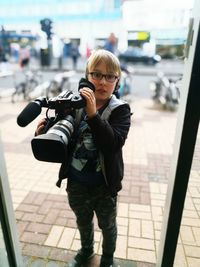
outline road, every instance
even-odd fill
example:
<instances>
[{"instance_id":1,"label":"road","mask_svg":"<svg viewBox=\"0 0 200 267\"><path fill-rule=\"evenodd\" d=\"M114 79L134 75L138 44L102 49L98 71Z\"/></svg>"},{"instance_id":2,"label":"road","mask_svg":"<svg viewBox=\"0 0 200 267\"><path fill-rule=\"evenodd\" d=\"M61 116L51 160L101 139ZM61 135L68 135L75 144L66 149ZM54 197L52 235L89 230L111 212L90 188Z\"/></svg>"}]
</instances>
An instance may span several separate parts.
<instances>
[{"instance_id":1,"label":"road","mask_svg":"<svg viewBox=\"0 0 200 267\"><path fill-rule=\"evenodd\" d=\"M139 64L137 65L129 65L132 72L132 95L138 97L149 98L150 96L149 84L151 80L155 79L157 72L161 72L165 73L169 77L177 78L181 73L182 75L183 71L184 65L182 61L171 61L163 61L155 66L147 66ZM9 89L15 87L15 84L19 83L19 82L24 80L24 74L21 70L17 70L12 73L14 74L7 77L0 77L0 93L4 92ZM80 78L84 76L84 67L83 62L81 66L81 63L78 70L73 76L70 80L72 89L76 90L77 85ZM42 76L42 82L53 79L58 72L59 71L53 70L41 70ZM69 70L71 65L68 64Z\"/></svg>"}]
</instances>

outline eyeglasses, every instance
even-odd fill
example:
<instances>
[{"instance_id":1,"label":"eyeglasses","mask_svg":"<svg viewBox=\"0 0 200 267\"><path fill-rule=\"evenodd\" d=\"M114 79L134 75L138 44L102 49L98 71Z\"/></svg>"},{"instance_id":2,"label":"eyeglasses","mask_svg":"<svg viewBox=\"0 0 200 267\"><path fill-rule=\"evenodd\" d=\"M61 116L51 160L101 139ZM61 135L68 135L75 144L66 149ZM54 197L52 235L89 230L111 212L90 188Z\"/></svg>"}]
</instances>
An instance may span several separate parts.
<instances>
[{"instance_id":1,"label":"eyeglasses","mask_svg":"<svg viewBox=\"0 0 200 267\"><path fill-rule=\"evenodd\" d=\"M110 83L114 83L118 77L118 76L113 75L115 74L103 74L99 72L90 72L89 74L91 75L94 80L101 80L104 76L105 78L105 80Z\"/></svg>"}]
</instances>

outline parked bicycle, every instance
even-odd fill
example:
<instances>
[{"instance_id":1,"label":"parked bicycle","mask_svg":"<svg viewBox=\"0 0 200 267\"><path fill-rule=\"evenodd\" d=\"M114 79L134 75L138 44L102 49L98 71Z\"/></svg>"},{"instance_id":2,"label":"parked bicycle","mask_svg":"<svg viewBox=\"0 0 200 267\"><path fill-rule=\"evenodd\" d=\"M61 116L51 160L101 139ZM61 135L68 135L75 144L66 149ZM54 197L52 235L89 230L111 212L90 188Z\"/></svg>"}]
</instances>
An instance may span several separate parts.
<instances>
[{"instance_id":1,"label":"parked bicycle","mask_svg":"<svg viewBox=\"0 0 200 267\"><path fill-rule=\"evenodd\" d=\"M47 84L46 91L46 97L49 98L54 97L58 95L63 91L66 90L70 90L71 88L70 78L75 74L75 71L65 71L67 72L63 72L56 74L54 78Z\"/></svg>"},{"instance_id":2,"label":"parked bicycle","mask_svg":"<svg viewBox=\"0 0 200 267\"><path fill-rule=\"evenodd\" d=\"M38 84L34 89L35 90L30 91L29 95L29 99L35 99L41 96L46 96L47 99L49 99L58 95L63 91L68 90L72 90L73 88L72 89L71 77L76 73L73 71L68 71L64 72L58 73L50 80L46 80Z\"/></svg>"},{"instance_id":3,"label":"parked bicycle","mask_svg":"<svg viewBox=\"0 0 200 267\"><path fill-rule=\"evenodd\" d=\"M12 95L11 98L12 103L14 103L20 99L26 100L27 101L31 100L30 94L31 94L36 87L37 86L41 83L42 77L42 76L41 72L37 71L29 71L31 70L24 72L24 80L20 82L15 86L15 90Z\"/></svg>"},{"instance_id":4,"label":"parked bicycle","mask_svg":"<svg viewBox=\"0 0 200 267\"><path fill-rule=\"evenodd\" d=\"M151 93L152 100L153 98L154 103L158 104L164 109L173 111L176 110L179 103L180 97L180 84L182 77L183 76L181 76L176 79L169 78L164 75L164 73L160 72L159 71L155 80L150 82L149 86L152 94Z\"/></svg>"}]
</instances>

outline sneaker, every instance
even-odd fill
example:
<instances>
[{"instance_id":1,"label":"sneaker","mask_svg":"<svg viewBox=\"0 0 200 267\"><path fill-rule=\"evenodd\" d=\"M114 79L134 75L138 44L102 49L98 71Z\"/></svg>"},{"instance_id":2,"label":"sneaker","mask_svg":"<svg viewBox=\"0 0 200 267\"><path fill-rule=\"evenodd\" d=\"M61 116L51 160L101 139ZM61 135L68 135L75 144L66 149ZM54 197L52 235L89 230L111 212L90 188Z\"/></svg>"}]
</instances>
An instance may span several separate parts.
<instances>
[{"instance_id":1,"label":"sneaker","mask_svg":"<svg viewBox=\"0 0 200 267\"><path fill-rule=\"evenodd\" d=\"M114 262L113 257L103 256L101 257L100 266L98 267L115 267L116 266Z\"/></svg>"},{"instance_id":2,"label":"sneaker","mask_svg":"<svg viewBox=\"0 0 200 267\"><path fill-rule=\"evenodd\" d=\"M94 254L93 250L86 251L82 250L79 250L78 252L72 261L72 262L69 263L68 267L82 267L83 265L84 264L90 259L94 256Z\"/></svg>"}]
</instances>

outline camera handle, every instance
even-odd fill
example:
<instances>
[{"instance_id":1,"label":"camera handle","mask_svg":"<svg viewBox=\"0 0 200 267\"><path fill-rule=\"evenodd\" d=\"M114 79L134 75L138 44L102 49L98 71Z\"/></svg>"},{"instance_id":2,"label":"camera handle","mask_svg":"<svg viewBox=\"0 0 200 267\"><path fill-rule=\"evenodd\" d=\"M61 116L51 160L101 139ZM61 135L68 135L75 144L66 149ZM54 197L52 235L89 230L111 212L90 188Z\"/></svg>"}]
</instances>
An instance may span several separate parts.
<instances>
[{"instance_id":1,"label":"camera handle","mask_svg":"<svg viewBox=\"0 0 200 267\"><path fill-rule=\"evenodd\" d=\"M85 78L81 78L79 82L78 91L82 88L85 87L89 87L94 93L95 90L95 88L94 84L89 81L89 80Z\"/></svg>"},{"instance_id":2,"label":"camera handle","mask_svg":"<svg viewBox=\"0 0 200 267\"><path fill-rule=\"evenodd\" d=\"M41 133L41 134L45 134L48 130L48 129L54 125L56 120L57 120L57 116L55 117L49 117L48 114L49 109L47 109L46 114L45 122L46 120L45 126Z\"/></svg>"}]
</instances>

